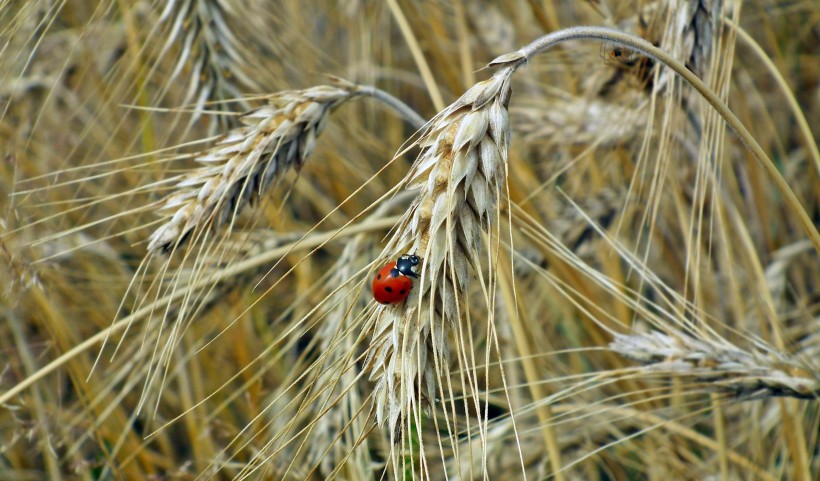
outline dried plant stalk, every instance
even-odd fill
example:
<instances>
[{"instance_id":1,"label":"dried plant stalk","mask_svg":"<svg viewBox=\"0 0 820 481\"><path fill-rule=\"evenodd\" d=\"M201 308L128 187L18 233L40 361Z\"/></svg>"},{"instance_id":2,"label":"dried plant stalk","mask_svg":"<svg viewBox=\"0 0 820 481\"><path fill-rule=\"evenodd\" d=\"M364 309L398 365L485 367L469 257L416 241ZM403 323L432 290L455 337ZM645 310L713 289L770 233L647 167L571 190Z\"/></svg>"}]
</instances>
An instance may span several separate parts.
<instances>
[{"instance_id":1,"label":"dried plant stalk","mask_svg":"<svg viewBox=\"0 0 820 481\"><path fill-rule=\"evenodd\" d=\"M149 239L148 252L167 252L184 244L193 233L204 232L205 228L215 229L224 225L233 218L238 211L264 194L275 179L289 169L300 168L314 149L317 137L324 128L328 114L336 107L358 93L353 89L328 86L318 86L305 90L281 92L270 98L270 105L252 111L240 117L243 126L232 130L218 141L215 146L195 157L203 166L187 175L177 186L178 191L164 199L160 208L170 219L153 232Z\"/></svg>"},{"instance_id":2,"label":"dried plant stalk","mask_svg":"<svg viewBox=\"0 0 820 481\"><path fill-rule=\"evenodd\" d=\"M820 252L820 234L806 210L776 166L745 126L720 98L694 74L672 56L643 39L611 29L602 27L572 27L543 36L517 51L503 55L490 62L488 66L501 66L517 69L524 65L534 57L568 40L593 39L612 43L648 56L672 69L700 94L720 115L741 139L770 177L786 200L788 207L797 218L816 249Z\"/></svg>"},{"instance_id":3,"label":"dried plant stalk","mask_svg":"<svg viewBox=\"0 0 820 481\"><path fill-rule=\"evenodd\" d=\"M373 339L366 364L376 385L374 395L377 420L382 427L386 423L395 433L400 419L407 419L414 409L435 399L438 379L447 372L450 358L447 336L463 314L460 302L470 282L470 266L478 266L481 236L493 218L505 177L505 166L510 135L507 109L512 69L502 68L491 78L475 85L459 99L436 116L417 143L423 149L404 181L409 188L420 188L418 195L400 222L382 257L385 261L405 252L418 253L422 258L421 278L405 303L393 306L379 306L374 312Z\"/></svg>"},{"instance_id":4,"label":"dried plant stalk","mask_svg":"<svg viewBox=\"0 0 820 481\"><path fill-rule=\"evenodd\" d=\"M794 359L773 350L750 352L741 349L724 341L719 343L695 339L682 333L668 334L654 332L649 334L617 335L609 347L617 353L645 364L653 371L667 372L674 375L693 376L721 391L725 391L746 399L778 396L818 400L820 396L820 374Z\"/></svg>"}]
</instances>

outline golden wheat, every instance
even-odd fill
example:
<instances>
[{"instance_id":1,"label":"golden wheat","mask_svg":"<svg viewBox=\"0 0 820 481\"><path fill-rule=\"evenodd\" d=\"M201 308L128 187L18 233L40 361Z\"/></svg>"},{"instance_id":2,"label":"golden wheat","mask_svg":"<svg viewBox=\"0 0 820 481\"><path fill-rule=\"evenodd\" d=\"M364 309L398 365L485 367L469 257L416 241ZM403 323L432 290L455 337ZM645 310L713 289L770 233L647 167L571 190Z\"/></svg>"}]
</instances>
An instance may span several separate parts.
<instances>
[{"instance_id":1,"label":"golden wheat","mask_svg":"<svg viewBox=\"0 0 820 481\"><path fill-rule=\"evenodd\" d=\"M0 2L0 145L0 228L4 322L0 322L0 426L0 476L58 479L494 479L737 479L814 481L820 473L818 395L818 152L810 121L817 117L815 31L820 12L813 3L671 0L636 2L347 1L285 2L223 0ZM420 276L406 301L389 307L374 303L369 284L373 271L406 252L422 257ZM287 194L267 202L286 181ZM487 71L474 68L498 54ZM378 102L346 102L364 96Z\"/></svg>"}]
</instances>

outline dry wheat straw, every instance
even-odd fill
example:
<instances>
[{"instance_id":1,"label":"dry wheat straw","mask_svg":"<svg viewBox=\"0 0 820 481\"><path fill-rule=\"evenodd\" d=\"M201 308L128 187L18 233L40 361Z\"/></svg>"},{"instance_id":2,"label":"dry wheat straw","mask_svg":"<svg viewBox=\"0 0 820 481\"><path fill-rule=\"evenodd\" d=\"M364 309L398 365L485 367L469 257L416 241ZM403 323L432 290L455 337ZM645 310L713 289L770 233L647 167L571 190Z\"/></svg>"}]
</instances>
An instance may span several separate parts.
<instances>
[{"instance_id":1,"label":"dry wheat straw","mask_svg":"<svg viewBox=\"0 0 820 481\"><path fill-rule=\"evenodd\" d=\"M231 221L238 211L264 194L275 180L288 170L300 168L311 153L332 109L354 96L356 92L348 88L318 86L306 90L281 92L271 97L269 105L242 115L239 119L244 125L229 132L211 148L194 158L203 166L187 175L177 186L179 190L166 198L159 209L170 219L151 234L148 246L148 252L169 251L182 245L193 234L199 235L206 228L218 228Z\"/></svg>"},{"instance_id":2,"label":"dry wheat straw","mask_svg":"<svg viewBox=\"0 0 820 481\"><path fill-rule=\"evenodd\" d=\"M771 350L755 352L746 351L726 342L715 342L696 339L681 333L669 334L654 332L647 334L616 335L610 347L613 351L644 364L653 372L665 372L671 375L695 377L710 387L746 399L779 396L816 400L820 399L820 374L782 353Z\"/></svg>"},{"instance_id":3,"label":"dry wheat straw","mask_svg":"<svg viewBox=\"0 0 820 481\"><path fill-rule=\"evenodd\" d=\"M411 414L421 407L430 405L437 397L437 381L448 372L450 359L448 336L463 315L462 299L471 277L470 266L478 266L481 236L490 226L504 182L509 135L507 104L509 100L512 69L503 68L490 79L477 83L459 99L436 116L418 142L422 151L406 177L407 187L420 189L417 197L399 223L382 256L385 261L407 251L422 256L421 278L405 303L394 306L378 306L374 312L373 338L366 363L373 381L377 422L395 434L401 420L409 422Z\"/></svg>"}]
</instances>

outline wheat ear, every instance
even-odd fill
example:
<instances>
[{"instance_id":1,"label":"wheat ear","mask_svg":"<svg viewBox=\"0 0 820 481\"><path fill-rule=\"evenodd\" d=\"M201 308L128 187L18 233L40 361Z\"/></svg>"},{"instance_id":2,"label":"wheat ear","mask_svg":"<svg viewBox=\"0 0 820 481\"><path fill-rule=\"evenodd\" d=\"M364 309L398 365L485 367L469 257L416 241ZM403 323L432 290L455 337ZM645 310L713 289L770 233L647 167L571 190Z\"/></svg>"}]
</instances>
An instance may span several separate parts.
<instances>
[{"instance_id":1,"label":"wheat ear","mask_svg":"<svg viewBox=\"0 0 820 481\"><path fill-rule=\"evenodd\" d=\"M820 399L820 374L786 355L771 350L755 352L745 351L725 341L715 342L695 339L682 333L666 334L658 331L647 334L616 335L610 347L613 351L644 364L654 372L667 372L671 375L690 376L697 378L717 390L730 393L744 399L767 397L791 397L815 400Z\"/></svg>"},{"instance_id":2,"label":"wheat ear","mask_svg":"<svg viewBox=\"0 0 820 481\"><path fill-rule=\"evenodd\" d=\"M179 46L179 56L166 84L170 84L178 79L187 65L188 90L185 94L184 103L194 102L195 110L190 122L196 122L209 101L235 99L234 104L247 110L247 104L240 97L246 91L263 91L250 71L249 54L233 30L232 21L237 21L235 8L221 0L183 0L167 2L159 21L168 25L167 38L164 44L161 56L175 45ZM218 115L222 125L229 125L229 116Z\"/></svg>"},{"instance_id":3,"label":"wheat ear","mask_svg":"<svg viewBox=\"0 0 820 481\"><path fill-rule=\"evenodd\" d=\"M370 379L375 381L374 393L376 417L380 426L388 425L392 433L398 432L400 420L409 420L411 413L420 407L429 405L436 398L437 380L448 373L450 357L447 336L456 326L462 314L459 301L464 295L470 280L470 267L479 263L481 237L494 217L499 196L504 183L508 144L510 135L507 106L509 101L511 68L502 68L490 79L478 83L434 118L417 142L422 150L404 181L408 188L419 188L418 195L398 225L381 258L383 262L407 251L422 256L421 276L407 300L403 304L377 307L373 314L373 338L365 365L371 371Z\"/></svg>"},{"instance_id":4,"label":"wheat ear","mask_svg":"<svg viewBox=\"0 0 820 481\"><path fill-rule=\"evenodd\" d=\"M354 89L329 86L318 86L304 90L282 92L270 97L270 105L248 112L240 117L243 126L232 130L218 141L216 145L194 158L203 165L177 184L178 191L164 199L159 210L170 218L149 236L148 252L167 252L183 245L193 232L199 234L206 227L213 229L223 226L241 209L265 193L274 180L290 169L301 167L315 147L317 137L324 128L329 113L336 107L358 93Z\"/></svg>"}]
</instances>

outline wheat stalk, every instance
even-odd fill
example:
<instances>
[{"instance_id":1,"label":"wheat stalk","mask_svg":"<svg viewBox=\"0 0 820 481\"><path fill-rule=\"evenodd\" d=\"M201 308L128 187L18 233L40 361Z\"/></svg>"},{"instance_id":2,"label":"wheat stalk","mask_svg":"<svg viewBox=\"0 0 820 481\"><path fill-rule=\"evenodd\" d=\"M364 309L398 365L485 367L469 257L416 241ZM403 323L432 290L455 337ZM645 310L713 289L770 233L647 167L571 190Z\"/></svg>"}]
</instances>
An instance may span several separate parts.
<instances>
[{"instance_id":1,"label":"wheat stalk","mask_svg":"<svg viewBox=\"0 0 820 481\"><path fill-rule=\"evenodd\" d=\"M682 333L666 334L658 331L647 334L618 334L609 346L613 351L644 364L653 372L661 371L674 375L695 377L715 389L730 393L740 398L787 397L815 400L820 399L820 374L782 353L772 350L749 352L724 341L699 340Z\"/></svg>"},{"instance_id":2,"label":"wheat stalk","mask_svg":"<svg viewBox=\"0 0 820 481\"><path fill-rule=\"evenodd\" d=\"M774 163L745 126L722 99L700 79L672 56L643 39L613 29L602 27L572 27L546 35L537 39L519 50L498 57L489 63L488 66L507 66L516 70L539 54L570 40L582 40L589 39L612 43L650 57L672 69L700 94L721 116L743 142L786 200L788 207L797 218L816 250L820 251L820 233L804 207Z\"/></svg>"}]
</instances>

